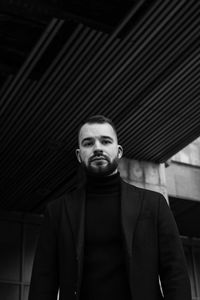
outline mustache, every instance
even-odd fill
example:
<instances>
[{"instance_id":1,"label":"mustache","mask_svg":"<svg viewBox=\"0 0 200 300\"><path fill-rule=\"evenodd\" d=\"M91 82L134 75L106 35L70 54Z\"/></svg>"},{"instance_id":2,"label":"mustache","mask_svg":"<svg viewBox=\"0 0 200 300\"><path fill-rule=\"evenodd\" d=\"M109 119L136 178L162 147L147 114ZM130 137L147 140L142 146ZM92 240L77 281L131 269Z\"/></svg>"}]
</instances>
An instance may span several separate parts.
<instances>
[{"instance_id":1,"label":"mustache","mask_svg":"<svg viewBox=\"0 0 200 300\"><path fill-rule=\"evenodd\" d=\"M97 159L104 159L108 161L109 162L110 161L108 157L102 154L98 154L91 156L89 160L89 162L91 162Z\"/></svg>"}]
</instances>

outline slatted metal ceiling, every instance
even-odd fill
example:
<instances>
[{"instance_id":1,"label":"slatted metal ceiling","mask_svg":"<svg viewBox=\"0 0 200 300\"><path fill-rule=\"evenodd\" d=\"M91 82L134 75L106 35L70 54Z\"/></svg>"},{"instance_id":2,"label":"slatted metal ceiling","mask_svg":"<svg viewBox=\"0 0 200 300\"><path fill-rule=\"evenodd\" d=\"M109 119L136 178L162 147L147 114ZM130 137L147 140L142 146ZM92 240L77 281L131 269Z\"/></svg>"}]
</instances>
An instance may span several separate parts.
<instances>
[{"instance_id":1,"label":"slatted metal ceiling","mask_svg":"<svg viewBox=\"0 0 200 300\"><path fill-rule=\"evenodd\" d=\"M139 1L134 3L133 7L111 32L104 32L73 19L59 19L54 17L49 23L16 74L8 75L0 90L1 132L1 194L0 206L5 209L32 211L41 211L44 203L60 190L73 188L73 179L77 166L74 153L77 142L77 129L81 121L87 116L100 113L112 118L117 125L120 143L124 146L125 157L163 162L200 135L199 62L198 1L152 1L150 6L146 1Z\"/></svg>"}]
</instances>

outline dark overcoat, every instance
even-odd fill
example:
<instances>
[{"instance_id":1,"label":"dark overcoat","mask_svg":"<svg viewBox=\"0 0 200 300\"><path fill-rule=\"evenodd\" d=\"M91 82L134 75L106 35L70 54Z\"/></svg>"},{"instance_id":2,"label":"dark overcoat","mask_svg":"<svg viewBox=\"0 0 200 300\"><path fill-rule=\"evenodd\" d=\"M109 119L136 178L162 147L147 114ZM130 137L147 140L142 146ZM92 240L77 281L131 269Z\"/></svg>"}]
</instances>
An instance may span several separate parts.
<instances>
[{"instance_id":1,"label":"dark overcoat","mask_svg":"<svg viewBox=\"0 0 200 300\"><path fill-rule=\"evenodd\" d=\"M123 237L126 253L126 263L130 287L133 300L191 300L190 285L182 246L176 224L171 212L165 199L161 194L136 187L121 181L121 218ZM46 210L44 221L42 226L34 263L29 296L29 300L56 300L59 288L60 300L70 300L79 299L83 261L84 237L85 197L85 191L83 186L69 194L64 196L50 203ZM162 293L160 288L159 277L162 285Z\"/></svg>"}]
</instances>

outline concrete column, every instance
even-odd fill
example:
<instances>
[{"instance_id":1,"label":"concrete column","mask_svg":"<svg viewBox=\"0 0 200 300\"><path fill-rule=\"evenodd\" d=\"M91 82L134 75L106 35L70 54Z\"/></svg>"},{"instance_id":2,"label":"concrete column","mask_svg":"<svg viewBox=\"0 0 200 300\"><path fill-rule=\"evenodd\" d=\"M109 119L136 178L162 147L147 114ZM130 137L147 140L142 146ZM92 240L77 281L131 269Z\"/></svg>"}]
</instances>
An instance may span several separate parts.
<instances>
[{"instance_id":1,"label":"concrete column","mask_svg":"<svg viewBox=\"0 0 200 300\"><path fill-rule=\"evenodd\" d=\"M122 158L120 161L119 165L119 169L121 176L123 180L135 186L155 191L159 192L164 195L164 196L168 202L168 198L167 189L165 175L165 165L163 164L158 164L151 162L134 160L132 159Z\"/></svg>"}]
</instances>

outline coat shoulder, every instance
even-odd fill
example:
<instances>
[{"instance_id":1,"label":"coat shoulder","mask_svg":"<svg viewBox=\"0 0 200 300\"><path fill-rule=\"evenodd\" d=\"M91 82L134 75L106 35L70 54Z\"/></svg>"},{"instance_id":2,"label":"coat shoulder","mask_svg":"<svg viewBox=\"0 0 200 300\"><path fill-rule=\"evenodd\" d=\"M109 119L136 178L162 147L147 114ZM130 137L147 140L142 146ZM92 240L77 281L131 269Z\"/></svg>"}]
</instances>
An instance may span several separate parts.
<instances>
[{"instance_id":1,"label":"coat shoulder","mask_svg":"<svg viewBox=\"0 0 200 300\"><path fill-rule=\"evenodd\" d=\"M138 187L134 185L132 185L122 180L122 184L123 188L127 189L129 194L130 192L133 196L137 194L143 202L144 207L149 207L155 208L159 206L163 201L166 202L167 202L165 198L161 193L143 188Z\"/></svg>"},{"instance_id":2,"label":"coat shoulder","mask_svg":"<svg viewBox=\"0 0 200 300\"><path fill-rule=\"evenodd\" d=\"M150 190L143 188L138 187L134 185L128 183L123 180L122 181L122 185L123 185L131 191L133 192L137 192L141 194L146 197L146 196L156 199L154 198L164 197L161 193L156 191Z\"/></svg>"}]
</instances>

